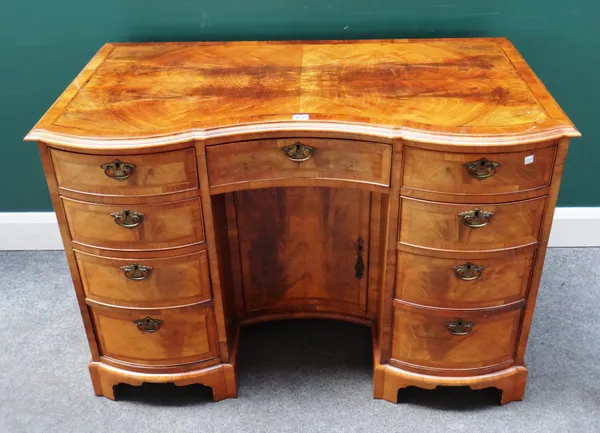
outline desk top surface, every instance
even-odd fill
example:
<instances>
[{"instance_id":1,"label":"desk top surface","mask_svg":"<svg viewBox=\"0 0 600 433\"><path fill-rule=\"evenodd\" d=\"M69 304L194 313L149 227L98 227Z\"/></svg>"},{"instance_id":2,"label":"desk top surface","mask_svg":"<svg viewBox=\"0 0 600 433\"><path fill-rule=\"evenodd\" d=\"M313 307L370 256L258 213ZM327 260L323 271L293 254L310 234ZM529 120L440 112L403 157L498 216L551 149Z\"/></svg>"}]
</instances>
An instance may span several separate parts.
<instances>
[{"instance_id":1,"label":"desk top surface","mask_svg":"<svg viewBox=\"0 0 600 433\"><path fill-rule=\"evenodd\" d=\"M25 139L68 144L83 145L100 142L108 145L129 142L140 144L163 144L207 137L273 130L328 130L445 143L507 143L579 136L576 129L510 42L503 38L273 42L162 43L108 44L102 48Z\"/></svg>"}]
</instances>

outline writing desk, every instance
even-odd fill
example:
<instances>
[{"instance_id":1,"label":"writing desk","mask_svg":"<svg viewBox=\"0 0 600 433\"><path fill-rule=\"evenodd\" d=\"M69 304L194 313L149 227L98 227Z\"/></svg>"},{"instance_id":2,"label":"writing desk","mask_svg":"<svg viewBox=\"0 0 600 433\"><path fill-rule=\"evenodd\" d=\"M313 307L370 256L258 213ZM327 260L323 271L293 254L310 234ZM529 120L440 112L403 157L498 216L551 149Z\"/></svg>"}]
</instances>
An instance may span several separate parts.
<instances>
[{"instance_id":1,"label":"writing desk","mask_svg":"<svg viewBox=\"0 0 600 433\"><path fill-rule=\"evenodd\" d=\"M494 387L503 390L502 403L522 399L527 375L524 355L569 139L580 135L510 42L502 38L475 39L107 44L97 54L25 139L38 143L92 355L90 370L95 392L114 400L114 385L149 382L200 383L212 387L215 400L237 396L236 355L240 327L262 321L295 318L330 318L360 323L373 328L374 397L396 402L398 388L447 386Z\"/></svg>"}]
</instances>

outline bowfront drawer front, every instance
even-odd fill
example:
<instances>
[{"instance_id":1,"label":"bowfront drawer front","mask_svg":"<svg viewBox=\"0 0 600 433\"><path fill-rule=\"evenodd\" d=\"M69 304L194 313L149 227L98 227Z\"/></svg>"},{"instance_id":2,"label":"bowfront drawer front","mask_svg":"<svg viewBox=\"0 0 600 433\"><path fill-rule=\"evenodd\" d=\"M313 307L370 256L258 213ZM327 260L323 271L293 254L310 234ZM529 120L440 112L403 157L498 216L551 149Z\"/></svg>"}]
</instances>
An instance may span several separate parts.
<instances>
[{"instance_id":1,"label":"bowfront drawer front","mask_svg":"<svg viewBox=\"0 0 600 433\"><path fill-rule=\"evenodd\" d=\"M133 250L166 249L199 243L204 241L204 236L200 199L193 199L170 203L151 205L136 205L128 206L95 204L68 199L63 197L62 201L65 211L71 235L74 242L101 248Z\"/></svg>"},{"instance_id":2,"label":"bowfront drawer front","mask_svg":"<svg viewBox=\"0 0 600 433\"><path fill-rule=\"evenodd\" d=\"M156 310L139 310L119 308L95 307L90 308L102 356L134 364L157 365L177 365L214 358L218 355L218 350L214 315L211 307L193 306L191 307Z\"/></svg>"},{"instance_id":3,"label":"bowfront drawer front","mask_svg":"<svg viewBox=\"0 0 600 433\"><path fill-rule=\"evenodd\" d=\"M493 366L513 360L517 341L521 318L521 310L489 313L467 313L461 312L439 313L418 309L394 308L394 316L392 358L403 363L433 369L473 369Z\"/></svg>"},{"instance_id":4,"label":"bowfront drawer front","mask_svg":"<svg viewBox=\"0 0 600 433\"><path fill-rule=\"evenodd\" d=\"M381 186L389 186L390 178L392 149L390 145L368 142L332 139L298 138L270 139L232 143L206 147L210 186L219 187L230 185L246 184L257 181L267 181L289 179L330 179L373 184Z\"/></svg>"},{"instance_id":5,"label":"bowfront drawer front","mask_svg":"<svg viewBox=\"0 0 600 433\"><path fill-rule=\"evenodd\" d=\"M194 189L198 189L198 179L195 152L193 148L159 153L137 155L99 155L81 154L51 149L50 151L59 189L92 194L121 196L158 195Z\"/></svg>"},{"instance_id":6,"label":"bowfront drawer front","mask_svg":"<svg viewBox=\"0 0 600 433\"><path fill-rule=\"evenodd\" d=\"M398 257L396 288L396 298L411 303L426 306L445 308L479 308L497 306L514 302L524 299L526 295L534 252L493 258L479 259L477 256L459 259L437 258L400 251Z\"/></svg>"},{"instance_id":7,"label":"bowfront drawer front","mask_svg":"<svg viewBox=\"0 0 600 433\"><path fill-rule=\"evenodd\" d=\"M431 202L406 198L401 199L401 216L399 242L406 244L433 249L466 251L489 250L499 250L533 244L537 241L546 199L542 197L537 199L501 204L455 204Z\"/></svg>"},{"instance_id":8,"label":"bowfront drawer front","mask_svg":"<svg viewBox=\"0 0 600 433\"><path fill-rule=\"evenodd\" d=\"M140 258L133 259L108 258L75 251L77 263L86 297L99 302L116 305L135 307L164 307L196 303L211 299L211 288L210 284L207 252L203 251L183 256L155 259Z\"/></svg>"},{"instance_id":9,"label":"bowfront drawer front","mask_svg":"<svg viewBox=\"0 0 600 433\"><path fill-rule=\"evenodd\" d=\"M518 152L487 154L481 153L455 153L426 150L410 147L405 147L404 156L403 187L413 189L433 192L457 194L491 194L512 193L544 187L550 184L556 150L556 146L552 146L528 151Z\"/></svg>"}]
</instances>

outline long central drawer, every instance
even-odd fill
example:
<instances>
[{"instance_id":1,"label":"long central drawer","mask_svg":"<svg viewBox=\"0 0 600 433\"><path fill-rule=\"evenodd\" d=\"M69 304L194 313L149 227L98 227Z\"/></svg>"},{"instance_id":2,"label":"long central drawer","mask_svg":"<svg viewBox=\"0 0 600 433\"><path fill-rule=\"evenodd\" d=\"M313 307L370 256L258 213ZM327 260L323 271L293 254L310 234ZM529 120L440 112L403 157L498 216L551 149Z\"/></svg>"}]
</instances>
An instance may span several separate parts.
<instances>
[{"instance_id":1,"label":"long central drawer","mask_svg":"<svg viewBox=\"0 0 600 433\"><path fill-rule=\"evenodd\" d=\"M238 142L206 147L210 187L222 187L228 185L238 185L238 190L245 184L260 181L266 181L280 179L329 179L388 186L390 181L392 147L388 144L348 140L308 138L283 138Z\"/></svg>"}]
</instances>

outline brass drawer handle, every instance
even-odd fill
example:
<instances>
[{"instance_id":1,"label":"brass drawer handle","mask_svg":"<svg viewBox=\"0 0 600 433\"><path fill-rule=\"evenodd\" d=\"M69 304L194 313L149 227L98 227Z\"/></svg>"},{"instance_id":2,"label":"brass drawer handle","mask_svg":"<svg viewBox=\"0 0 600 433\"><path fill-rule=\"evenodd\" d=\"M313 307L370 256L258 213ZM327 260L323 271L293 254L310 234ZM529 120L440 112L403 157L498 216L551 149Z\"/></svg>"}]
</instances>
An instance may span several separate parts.
<instances>
[{"instance_id":1,"label":"brass drawer handle","mask_svg":"<svg viewBox=\"0 0 600 433\"><path fill-rule=\"evenodd\" d=\"M126 265L119 268L124 271L125 277L131 280L138 281L142 281L147 279L151 276L152 267L138 264L134 264L130 265Z\"/></svg>"},{"instance_id":2,"label":"brass drawer handle","mask_svg":"<svg viewBox=\"0 0 600 433\"><path fill-rule=\"evenodd\" d=\"M155 332L159 330L164 321L158 319L154 319L148 316L138 320L134 320L134 323L137 325L138 329L144 332L151 333Z\"/></svg>"},{"instance_id":3,"label":"brass drawer handle","mask_svg":"<svg viewBox=\"0 0 600 433\"><path fill-rule=\"evenodd\" d=\"M128 179L133 173L136 165L129 163L121 161L117 159L110 163L105 163L100 166L104 171L107 176L118 181L124 181Z\"/></svg>"},{"instance_id":4,"label":"brass drawer handle","mask_svg":"<svg viewBox=\"0 0 600 433\"><path fill-rule=\"evenodd\" d=\"M140 225L143 219L144 214L131 211L129 209L125 209L122 211L111 213L111 215L114 219L115 223L120 226L125 228L130 229L134 228Z\"/></svg>"},{"instance_id":5,"label":"brass drawer handle","mask_svg":"<svg viewBox=\"0 0 600 433\"><path fill-rule=\"evenodd\" d=\"M496 168L500 166L499 162L489 160L484 157L476 161L472 161L465 164L464 165L467 169L470 175L474 178L478 180L483 180L492 176L496 173Z\"/></svg>"},{"instance_id":6,"label":"brass drawer handle","mask_svg":"<svg viewBox=\"0 0 600 433\"><path fill-rule=\"evenodd\" d=\"M282 150L287 158L292 161L300 163L309 160L313 155L315 151L315 148L304 144L300 142L296 142L295 144L283 147Z\"/></svg>"},{"instance_id":7,"label":"brass drawer handle","mask_svg":"<svg viewBox=\"0 0 600 433\"><path fill-rule=\"evenodd\" d=\"M457 215L461 218L464 225L471 228L478 228L486 226L490 223L491 218L494 214L493 212L485 211L476 208L473 210L460 213Z\"/></svg>"},{"instance_id":8,"label":"brass drawer handle","mask_svg":"<svg viewBox=\"0 0 600 433\"><path fill-rule=\"evenodd\" d=\"M481 277L482 273L485 268L483 266L472 264L474 263L469 262L459 265L452 267L455 275L458 279L466 281L470 281L475 280Z\"/></svg>"},{"instance_id":9,"label":"brass drawer handle","mask_svg":"<svg viewBox=\"0 0 600 433\"><path fill-rule=\"evenodd\" d=\"M466 321L462 319L458 319L451 322L445 323L449 333L454 334L452 335L462 336L470 334L475 323Z\"/></svg>"}]
</instances>

